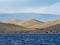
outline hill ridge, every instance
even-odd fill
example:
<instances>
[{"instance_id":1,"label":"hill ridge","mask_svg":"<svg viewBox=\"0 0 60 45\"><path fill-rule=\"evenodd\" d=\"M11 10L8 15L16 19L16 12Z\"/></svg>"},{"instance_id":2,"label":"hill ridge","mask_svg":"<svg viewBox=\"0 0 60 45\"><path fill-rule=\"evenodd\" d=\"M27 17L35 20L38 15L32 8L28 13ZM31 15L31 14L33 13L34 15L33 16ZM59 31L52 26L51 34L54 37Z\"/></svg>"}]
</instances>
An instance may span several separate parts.
<instances>
[{"instance_id":1,"label":"hill ridge","mask_svg":"<svg viewBox=\"0 0 60 45\"><path fill-rule=\"evenodd\" d=\"M40 23L44 23L41 21L39 21L35 19L30 19L28 20L23 21L17 20L12 20L2 21L5 23L9 23L19 25L27 27L29 27L33 25L39 24Z\"/></svg>"}]
</instances>

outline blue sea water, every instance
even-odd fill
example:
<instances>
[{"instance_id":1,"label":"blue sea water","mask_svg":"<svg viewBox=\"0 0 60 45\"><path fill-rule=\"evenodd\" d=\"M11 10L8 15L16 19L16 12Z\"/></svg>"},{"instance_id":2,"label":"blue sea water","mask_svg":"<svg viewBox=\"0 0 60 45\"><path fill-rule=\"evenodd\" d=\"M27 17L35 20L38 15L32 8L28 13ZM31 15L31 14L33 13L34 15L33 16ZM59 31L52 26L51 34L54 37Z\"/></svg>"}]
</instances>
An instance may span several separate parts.
<instances>
[{"instance_id":1,"label":"blue sea water","mask_svg":"<svg viewBox=\"0 0 60 45\"><path fill-rule=\"evenodd\" d=\"M60 34L0 34L0 45L60 45Z\"/></svg>"}]
</instances>

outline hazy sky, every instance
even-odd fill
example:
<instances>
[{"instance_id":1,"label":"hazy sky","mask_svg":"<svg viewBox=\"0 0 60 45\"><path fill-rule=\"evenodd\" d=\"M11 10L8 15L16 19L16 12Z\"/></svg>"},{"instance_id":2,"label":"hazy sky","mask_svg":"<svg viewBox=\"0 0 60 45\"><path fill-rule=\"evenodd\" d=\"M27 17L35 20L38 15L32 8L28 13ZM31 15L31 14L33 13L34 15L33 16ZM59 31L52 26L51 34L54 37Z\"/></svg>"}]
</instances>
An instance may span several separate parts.
<instances>
[{"instance_id":1,"label":"hazy sky","mask_svg":"<svg viewBox=\"0 0 60 45\"><path fill-rule=\"evenodd\" d=\"M59 19L60 17L60 15L48 14L39 14L27 13L21 13L19 14L0 14L0 18L1 22L3 20L9 20L13 19L24 20L35 19L46 22L47 21L51 21L57 19Z\"/></svg>"},{"instance_id":2,"label":"hazy sky","mask_svg":"<svg viewBox=\"0 0 60 45\"><path fill-rule=\"evenodd\" d=\"M0 20L12 19L13 18L25 20L24 19L29 19L32 18L33 19L43 20L44 21L52 20L57 18L60 18L60 0L0 0ZM24 14L19 14L19 13L35 13L35 14L28 14L28 15L25 14L25 15ZM37 13L37 14L40 14L40 15L35 15ZM41 15L41 14L45 14L45 15ZM55 15L53 15L54 13ZM46 14L48 14L46 15Z\"/></svg>"},{"instance_id":3,"label":"hazy sky","mask_svg":"<svg viewBox=\"0 0 60 45\"><path fill-rule=\"evenodd\" d=\"M60 0L0 0L0 13L42 13L55 14L60 14Z\"/></svg>"}]
</instances>

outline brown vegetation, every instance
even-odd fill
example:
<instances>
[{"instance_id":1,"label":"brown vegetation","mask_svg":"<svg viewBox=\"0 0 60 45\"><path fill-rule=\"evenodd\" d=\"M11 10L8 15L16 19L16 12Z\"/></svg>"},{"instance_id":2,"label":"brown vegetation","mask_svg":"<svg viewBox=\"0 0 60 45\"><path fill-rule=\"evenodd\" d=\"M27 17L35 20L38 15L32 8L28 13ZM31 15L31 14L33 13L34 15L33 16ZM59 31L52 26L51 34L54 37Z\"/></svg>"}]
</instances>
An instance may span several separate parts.
<instances>
[{"instance_id":1,"label":"brown vegetation","mask_svg":"<svg viewBox=\"0 0 60 45\"><path fill-rule=\"evenodd\" d=\"M44 23L40 21L32 19L33 20L28 20L23 22L22 20L21 23L18 19L18 21L16 20L9 22L8 20L8 23L4 22L5 23L0 23L0 33L19 33L32 34L57 34L55 33L60 34L60 19L59 19L52 21L46 22ZM17 22L18 22L18 23L17 24Z\"/></svg>"},{"instance_id":2,"label":"brown vegetation","mask_svg":"<svg viewBox=\"0 0 60 45\"><path fill-rule=\"evenodd\" d=\"M14 19L12 20L2 21L5 23L13 24L18 25L25 27L31 27L31 26L43 23L43 22L33 19L28 20L24 21Z\"/></svg>"}]
</instances>

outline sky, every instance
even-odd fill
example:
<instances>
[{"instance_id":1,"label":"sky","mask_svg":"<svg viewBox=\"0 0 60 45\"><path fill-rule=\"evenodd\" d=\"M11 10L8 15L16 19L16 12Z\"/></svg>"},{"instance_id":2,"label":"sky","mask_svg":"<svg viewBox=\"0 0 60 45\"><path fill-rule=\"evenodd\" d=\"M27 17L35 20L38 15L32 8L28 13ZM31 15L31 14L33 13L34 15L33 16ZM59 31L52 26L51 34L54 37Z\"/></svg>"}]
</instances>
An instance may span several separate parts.
<instances>
[{"instance_id":1,"label":"sky","mask_svg":"<svg viewBox=\"0 0 60 45\"><path fill-rule=\"evenodd\" d=\"M43 13L46 14L44 13L53 14L60 14L60 0L0 0L0 13Z\"/></svg>"},{"instance_id":2,"label":"sky","mask_svg":"<svg viewBox=\"0 0 60 45\"><path fill-rule=\"evenodd\" d=\"M0 0L0 20L12 19L13 18L21 19L24 20L24 19L28 19L28 18L34 18L34 19L43 20L43 21L53 20L53 19L60 18L60 0ZM26 15L22 14L22 15L20 13L29 13L28 15L25 14ZM32 15L32 13L38 14L37 15L34 15L34 16ZM40 15L38 15L39 13ZM2 18L1 16L3 16ZM31 16L30 13L31 13ZM43 15L43 14L45 14ZM19 17L21 17L19 18ZM23 18L23 17L25 17ZM44 17L46 17L44 18ZM47 14L47 15L46 14ZM15 16L16 16L16 17ZM33 16L33 17L32 16Z\"/></svg>"},{"instance_id":3,"label":"sky","mask_svg":"<svg viewBox=\"0 0 60 45\"><path fill-rule=\"evenodd\" d=\"M41 14L29 13L20 13L16 14L0 14L0 21L11 20L22 20L22 21L34 19L45 22L50 21L57 20L55 19L60 19L60 15L50 14Z\"/></svg>"}]
</instances>

